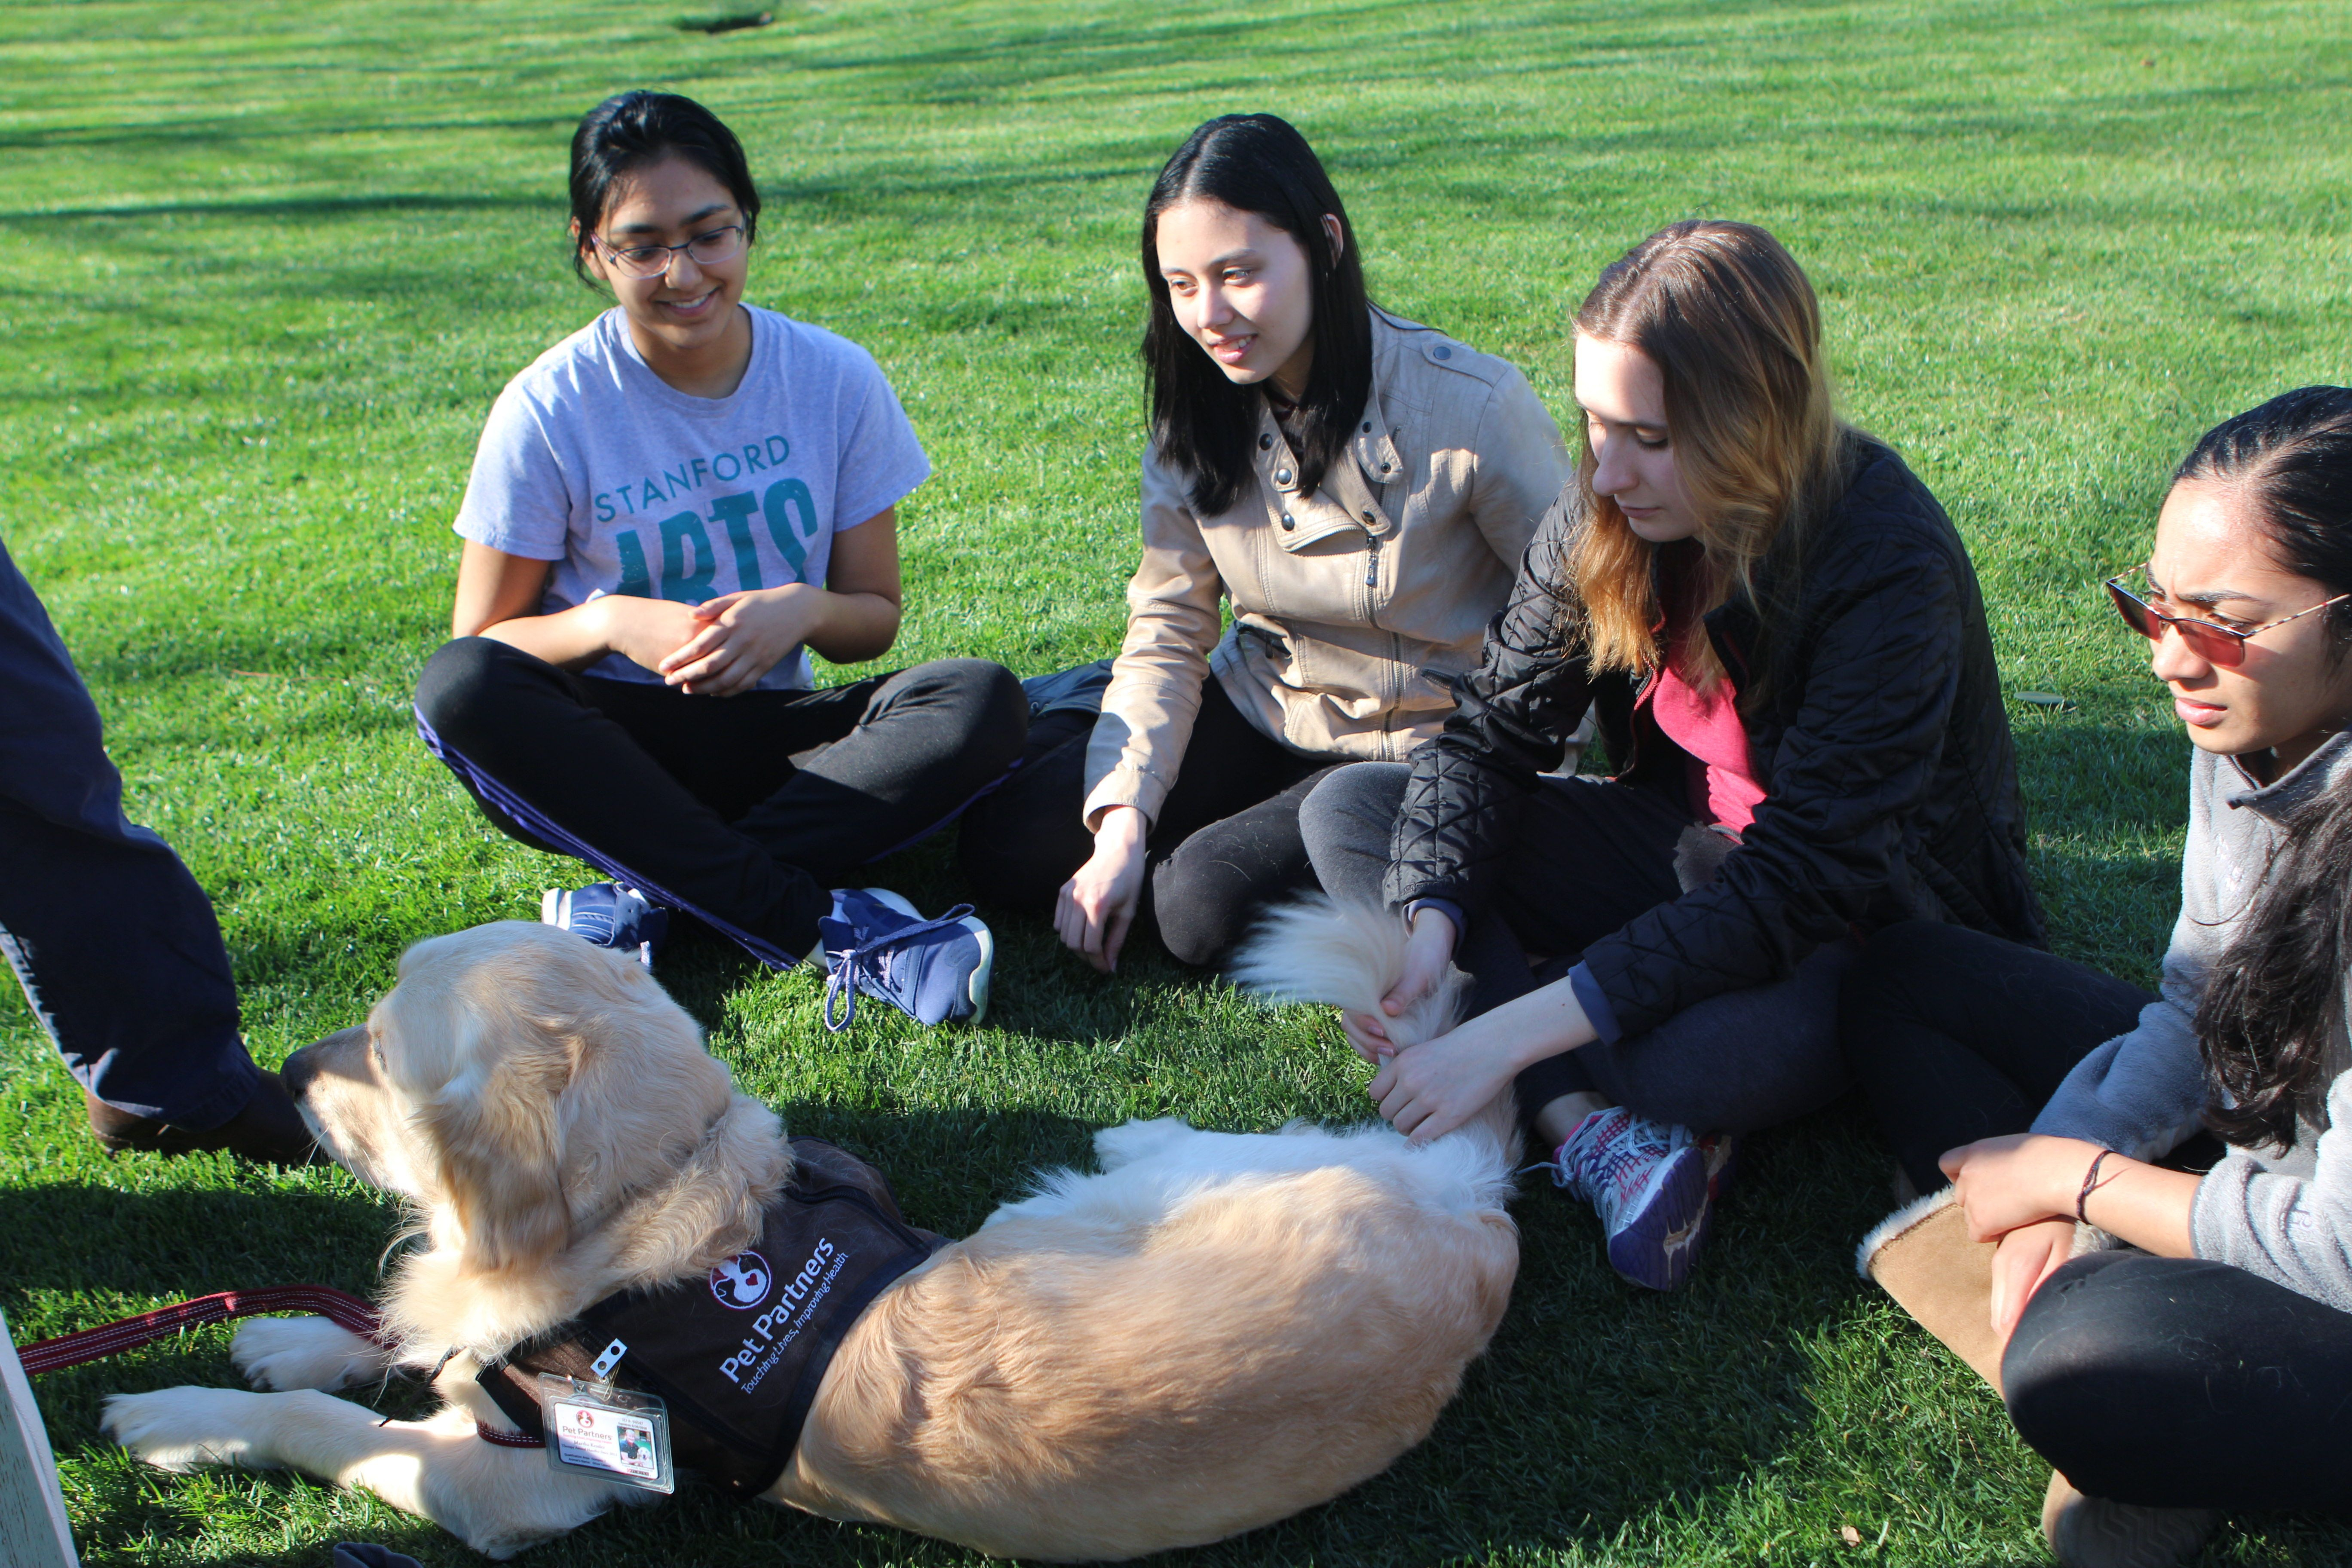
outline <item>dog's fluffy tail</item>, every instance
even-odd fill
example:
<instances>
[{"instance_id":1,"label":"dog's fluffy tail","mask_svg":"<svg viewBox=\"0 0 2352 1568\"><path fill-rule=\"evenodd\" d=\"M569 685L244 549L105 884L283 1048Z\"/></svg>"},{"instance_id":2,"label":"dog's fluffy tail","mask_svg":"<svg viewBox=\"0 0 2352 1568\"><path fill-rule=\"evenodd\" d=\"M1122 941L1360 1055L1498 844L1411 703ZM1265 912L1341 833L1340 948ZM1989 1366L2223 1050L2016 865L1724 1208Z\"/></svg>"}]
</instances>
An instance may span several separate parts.
<instances>
[{"instance_id":1,"label":"dog's fluffy tail","mask_svg":"<svg viewBox=\"0 0 2352 1568\"><path fill-rule=\"evenodd\" d=\"M1316 1002L1373 1014L1403 970L1407 936L1403 921L1387 910L1339 902L1317 893L1268 910L1244 940L1227 973L1240 988L1276 1002ZM1389 1035L1402 1048L1446 1032L1459 1020L1469 977L1450 966L1439 984L1402 1016L1386 1023Z\"/></svg>"}]
</instances>

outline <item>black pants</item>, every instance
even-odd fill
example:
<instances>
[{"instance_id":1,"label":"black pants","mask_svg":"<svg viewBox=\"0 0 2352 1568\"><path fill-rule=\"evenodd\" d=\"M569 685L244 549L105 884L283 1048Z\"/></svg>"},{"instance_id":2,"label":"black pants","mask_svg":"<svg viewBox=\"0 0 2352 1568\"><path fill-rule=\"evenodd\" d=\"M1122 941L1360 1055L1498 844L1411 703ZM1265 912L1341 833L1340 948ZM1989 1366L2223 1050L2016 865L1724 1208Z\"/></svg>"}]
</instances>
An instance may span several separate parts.
<instances>
[{"instance_id":1,"label":"black pants","mask_svg":"<svg viewBox=\"0 0 2352 1568\"><path fill-rule=\"evenodd\" d=\"M1213 676L1203 682L1200 711L1174 783L1146 841L1148 875L1136 930L1156 929L1164 948L1182 963L1206 966L1243 934L1256 910L1271 899L1316 885L1297 825L1300 804L1335 762L1296 752L1266 737L1237 710ZM1047 713L1034 724L1022 765L1007 784L964 815L960 854L966 876L983 899L1017 912L1050 919L1059 889L1093 855L1094 840L1083 820L1087 746L1097 715L1074 710Z\"/></svg>"},{"instance_id":2,"label":"black pants","mask_svg":"<svg viewBox=\"0 0 2352 1568\"><path fill-rule=\"evenodd\" d=\"M1789 1121L1830 1101L1848 1084L1833 1028L1838 985L1854 949L1843 942L1818 950L1786 981L1708 998L1642 1035L1593 1044L1532 1064L1516 1080L1520 1105L1530 1116L1560 1095L1587 1090L1654 1119L1705 1131L1747 1131ZM1455 961L1475 981L1469 1010L1482 1013L1565 973L1586 946L1683 891L1674 866L1677 845L1692 820L1681 803L1655 791L1591 778L1545 779L1521 812L1508 867L1496 887L1492 906L1461 936ZM1322 883L1335 897L1378 905L1410 768L1403 763L1360 763L1335 773L1308 800L1302 826Z\"/></svg>"},{"instance_id":3,"label":"black pants","mask_svg":"<svg viewBox=\"0 0 2352 1568\"><path fill-rule=\"evenodd\" d=\"M37 597L0 545L0 947L72 1074L89 1092L121 1110L201 1132L221 1125L245 1108L260 1081L242 1041L228 956L208 898L166 843L123 815L121 776L103 752L100 716Z\"/></svg>"},{"instance_id":4,"label":"black pants","mask_svg":"<svg viewBox=\"0 0 2352 1568\"><path fill-rule=\"evenodd\" d=\"M2003 1357L2002 1376L2010 1413L2021 1435L2084 1493L2132 1504L2245 1510L2280 1509L2352 1511L2352 1317L2227 1264L2107 1251L2079 1258L2063 1267L2031 1300Z\"/></svg>"},{"instance_id":5,"label":"black pants","mask_svg":"<svg viewBox=\"0 0 2352 1568\"><path fill-rule=\"evenodd\" d=\"M1945 1151L1983 1138L2024 1131L2073 1068L2097 1046L2134 1027L2141 1008L2155 998L2137 986L2035 949L1963 928L1917 921L1887 927L1869 940L1841 999L1839 1032L1847 1060L1869 1096L1877 1121L1911 1182L1923 1194L1946 1184L1937 1161Z\"/></svg>"},{"instance_id":6,"label":"black pants","mask_svg":"<svg viewBox=\"0 0 2352 1568\"><path fill-rule=\"evenodd\" d=\"M415 695L420 731L502 831L530 845L576 857L663 904L700 917L772 965L788 966L812 951L832 888L862 865L930 833L1004 773L1025 740L1027 710L1018 681L998 665L950 658L828 689L692 697L666 685L575 676L501 642L475 637L446 643L425 665Z\"/></svg>"}]
</instances>

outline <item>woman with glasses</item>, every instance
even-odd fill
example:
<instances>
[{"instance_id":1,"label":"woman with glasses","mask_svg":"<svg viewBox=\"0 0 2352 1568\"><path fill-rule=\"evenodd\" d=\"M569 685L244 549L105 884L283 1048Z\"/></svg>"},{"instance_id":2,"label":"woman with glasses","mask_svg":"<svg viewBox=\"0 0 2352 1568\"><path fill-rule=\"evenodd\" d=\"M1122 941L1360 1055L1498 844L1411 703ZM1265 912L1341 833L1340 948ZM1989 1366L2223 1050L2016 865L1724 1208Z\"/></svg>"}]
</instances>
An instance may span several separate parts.
<instances>
[{"instance_id":1,"label":"woman with glasses","mask_svg":"<svg viewBox=\"0 0 2352 1568\"><path fill-rule=\"evenodd\" d=\"M962 911L925 922L894 894L827 890L866 862L939 826L1012 763L1026 734L1019 683L992 663L950 659L815 689L809 650L845 665L877 659L895 641L902 617L896 506L931 469L896 395L869 353L839 336L743 301L761 203L739 142L709 110L683 97L635 90L592 109L572 139L570 184L574 269L616 303L516 376L492 407L455 526L463 540L450 641L425 666L415 700L422 732L501 829L524 842L583 859L607 879L546 896L541 919L648 959L671 910L690 912L779 968L824 952L844 1014L862 989L929 1023L976 1016L985 1001L992 949L986 928Z\"/></svg>"},{"instance_id":2,"label":"woman with glasses","mask_svg":"<svg viewBox=\"0 0 2352 1568\"><path fill-rule=\"evenodd\" d=\"M1636 1284L1671 1289L1692 1266L1738 1134L1804 1114L1847 1086L1834 1026L1837 986L1859 931L1916 916L2034 941L2041 918L2026 876L2014 761L1981 597L1964 546L1938 503L1896 453L1835 417L1815 296L1799 264L1769 233L1743 223L1681 222L1651 236L1605 269L1575 316L1575 395L1584 416L1583 460L1544 521L1444 732L1402 764L1365 763L1333 773L1309 798L1301 822L1321 884L1337 895L1398 907L1412 923L1405 973L1381 1013L1344 1019L1358 1050L1382 1064L1370 1086L1383 1116L1416 1139L1442 1135L1512 1085L1561 1183L1600 1212L1611 1264ZM1440 976L1454 959L1475 978L1474 1016L1448 1035L1395 1052L1382 1026ZM1587 712L1596 714L1614 777L1557 776L1566 745Z\"/></svg>"},{"instance_id":3,"label":"woman with glasses","mask_svg":"<svg viewBox=\"0 0 2352 1568\"><path fill-rule=\"evenodd\" d=\"M2208 433L2176 470L2146 566L2106 584L2123 620L2143 637L2192 746L2181 902L2157 995L2057 957L1948 925L1898 924L1874 935L1846 989L1842 1026L1849 1056L1912 1183L1929 1194L1951 1179L1969 1237L1995 1239L1989 1299L1973 1323L1916 1307L1948 1339L1991 1329L2002 1391L2021 1434L2054 1465L2043 1524L2063 1563L2158 1567L2193 1556L2220 1510L2344 1508L2352 1479L2352 1152L2332 1114L2352 1110L2346 977L2352 962L2352 389L2311 386L2273 399ZM2227 1142L2228 1154L2203 1175L2156 1164L2205 1128ZM2079 1234L2110 1247L2075 1258Z\"/></svg>"}]
</instances>

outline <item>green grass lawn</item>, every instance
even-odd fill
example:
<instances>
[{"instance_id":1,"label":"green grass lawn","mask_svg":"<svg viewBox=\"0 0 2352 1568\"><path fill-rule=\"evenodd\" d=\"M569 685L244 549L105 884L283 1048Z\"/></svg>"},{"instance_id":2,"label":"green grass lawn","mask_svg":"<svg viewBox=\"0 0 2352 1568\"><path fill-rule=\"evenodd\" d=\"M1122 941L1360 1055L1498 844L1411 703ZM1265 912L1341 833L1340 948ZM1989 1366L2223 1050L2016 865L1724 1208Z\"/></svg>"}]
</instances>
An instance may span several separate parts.
<instances>
[{"instance_id":1,"label":"green grass lawn","mask_svg":"<svg viewBox=\"0 0 2352 1568\"><path fill-rule=\"evenodd\" d=\"M561 188L570 126L607 92L654 84L701 97L741 133L770 203L751 297L867 344L894 379L940 472L902 508L910 602L897 660L981 653L1034 674L1115 647L1132 556L1139 414L1136 223L1151 173L1189 127L1215 112L1267 108L1303 127L1351 207L1381 300L1522 363L1557 413L1569 408L1567 317L1601 264L1661 223L1692 214L1759 220L1787 241L1822 290L1848 414L1904 449L1975 551L2011 688L2063 692L2070 712L2014 704L2040 881L2061 952L2147 982L2174 908L2186 745L2095 584L2141 555L2168 466L2213 420L2296 384L2352 379L2352 52L2340 0L2234 4L1656 0L1208 0L1161 9L1105 0L778 0L772 26L715 36L678 29L677 11L588 0L16 4L0 9L1 534L47 600L98 698L137 818L167 835L216 900L261 1060L356 1019L413 939L534 908L573 868L495 836L410 732L409 683L446 626L457 505L479 420L505 378L600 308L565 268ZM1223 1563L2033 1563L2044 1476L1985 1389L1852 1273L1851 1245L1886 1207L1887 1161L1851 1103L1760 1140L1691 1288L1671 1299L1638 1294L1605 1268L1591 1216L1540 1189L1520 1203L1526 1257L1508 1321L1427 1446L1339 1502L1185 1561ZM927 1035L871 1005L842 1037L818 1028L816 978L769 975L721 944L686 942L662 973L750 1090L885 1166L918 1222L960 1233L1108 1121L1173 1113L1234 1130L1361 1114L1360 1073L1326 1016L1257 1013L1219 985L1149 959L1104 982L1034 930L1006 929L988 1027ZM0 1304L23 1341L227 1286L310 1280L370 1289L395 1210L335 1171L278 1176L223 1159L105 1161L81 1131L79 1096L12 988L0 1006ZM86 1562L320 1565L336 1539L381 1540L437 1565L475 1560L432 1526L303 1479L145 1472L98 1436L97 1402L112 1390L235 1382L220 1328L39 1384ZM963 1552L688 1491L531 1553L540 1564L950 1563ZM2225 1530L2209 1563L2352 1559L2352 1531L2269 1517ZM961 891L936 847L881 872L928 907Z\"/></svg>"}]
</instances>

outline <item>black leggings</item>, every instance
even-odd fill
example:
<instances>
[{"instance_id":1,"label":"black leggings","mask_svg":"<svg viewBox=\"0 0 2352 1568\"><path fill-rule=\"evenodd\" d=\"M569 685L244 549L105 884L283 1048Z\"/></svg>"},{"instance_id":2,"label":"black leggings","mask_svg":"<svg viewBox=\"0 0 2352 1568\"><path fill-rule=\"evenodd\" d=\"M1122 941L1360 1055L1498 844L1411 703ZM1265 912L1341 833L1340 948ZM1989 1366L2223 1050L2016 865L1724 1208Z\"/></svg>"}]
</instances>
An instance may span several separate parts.
<instances>
[{"instance_id":1,"label":"black leggings","mask_svg":"<svg viewBox=\"0 0 2352 1568\"><path fill-rule=\"evenodd\" d=\"M1316 886L1298 826L1299 805L1336 759L1299 754L1266 737L1239 711L1213 676L1204 680L1200 709L1175 781L1146 841L1148 876L1135 930L1155 929L1165 950L1187 965L1208 965L1243 934L1254 915L1267 900ZM964 814L959 851L965 874L983 900L1021 913L1050 920L1059 889L1093 855L1094 838L1083 821L1087 742L1097 716L1090 711L1063 710L1044 714L1034 723L1022 765L1008 783Z\"/></svg>"},{"instance_id":2,"label":"black leggings","mask_svg":"<svg viewBox=\"0 0 2352 1568\"><path fill-rule=\"evenodd\" d=\"M2122 981L2042 952L1972 930L1923 921L1888 926L1870 938L1840 997L1839 1035L1848 1063L1868 1094L1879 1124L1913 1185L1922 1194L1946 1185L1937 1160L1946 1151L1982 1138L2024 1131L2074 1067L2103 1042L2131 1030L2152 994Z\"/></svg>"},{"instance_id":3,"label":"black leggings","mask_svg":"<svg viewBox=\"0 0 2352 1568\"><path fill-rule=\"evenodd\" d=\"M974 659L946 659L827 689L694 697L667 686L573 675L498 640L472 637L446 643L425 665L415 696L420 730L499 828L525 843L573 857L719 929L770 964L785 967L812 951L832 888L865 863L926 835L1005 773L1026 737L1027 707L1018 681L1000 666Z\"/></svg>"},{"instance_id":4,"label":"black leggings","mask_svg":"<svg viewBox=\"0 0 2352 1568\"><path fill-rule=\"evenodd\" d=\"M2122 1502L2169 1507L2343 1509L2352 1500L2352 1317L2228 1264L2113 1250L2066 1263L2031 1300L2002 1360L2008 1407L2021 1436L2084 1493ZM1841 998L1843 1047L1906 1172L1922 1193L1945 1185L1937 1156L1975 1139L2022 1131L2074 1065L2103 1042L2132 1028L2151 995L2136 986L2044 952L1963 929L1912 921L1887 928L1870 941ZM2197 1169L2220 1150L2200 1137L2166 1162Z\"/></svg>"},{"instance_id":5,"label":"black leggings","mask_svg":"<svg viewBox=\"0 0 2352 1568\"><path fill-rule=\"evenodd\" d=\"M2243 1510L2283 1509L2352 1512L2352 1316L2224 1263L2108 1251L2079 1258L2063 1267L2030 1300L2002 1360L2002 1377L2010 1413L2021 1435L2084 1494L2132 1504Z\"/></svg>"}]
</instances>

